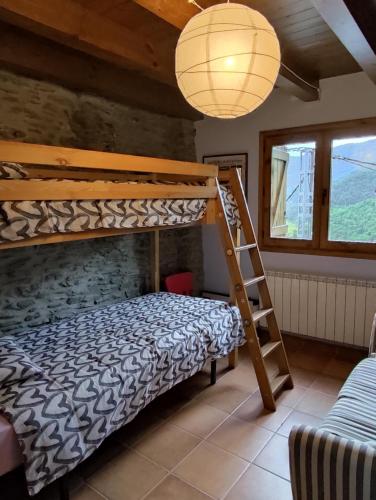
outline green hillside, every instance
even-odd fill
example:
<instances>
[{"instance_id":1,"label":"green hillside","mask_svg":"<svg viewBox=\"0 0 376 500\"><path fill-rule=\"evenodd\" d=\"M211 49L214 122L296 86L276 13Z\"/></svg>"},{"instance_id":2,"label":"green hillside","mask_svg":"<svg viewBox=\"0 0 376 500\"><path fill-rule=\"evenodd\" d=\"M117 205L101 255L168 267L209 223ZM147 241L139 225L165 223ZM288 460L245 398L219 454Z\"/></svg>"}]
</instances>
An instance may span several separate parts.
<instances>
[{"instance_id":1,"label":"green hillside","mask_svg":"<svg viewBox=\"0 0 376 500\"><path fill-rule=\"evenodd\" d=\"M330 212L330 216L329 239L339 241L376 242L376 195L372 198L347 206L333 206Z\"/></svg>"},{"instance_id":2,"label":"green hillside","mask_svg":"<svg viewBox=\"0 0 376 500\"><path fill-rule=\"evenodd\" d=\"M329 236L329 240L346 241L376 242L376 170L363 169L353 172L352 174L333 183L331 191L331 208L330 213Z\"/></svg>"},{"instance_id":3,"label":"green hillside","mask_svg":"<svg viewBox=\"0 0 376 500\"><path fill-rule=\"evenodd\" d=\"M347 177L334 182L331 191L331 206L344 206L360 202L370 198L376 198L376 167L374 170L362 169L352 173L351 175Z\"/></svg>"}]
</instances>

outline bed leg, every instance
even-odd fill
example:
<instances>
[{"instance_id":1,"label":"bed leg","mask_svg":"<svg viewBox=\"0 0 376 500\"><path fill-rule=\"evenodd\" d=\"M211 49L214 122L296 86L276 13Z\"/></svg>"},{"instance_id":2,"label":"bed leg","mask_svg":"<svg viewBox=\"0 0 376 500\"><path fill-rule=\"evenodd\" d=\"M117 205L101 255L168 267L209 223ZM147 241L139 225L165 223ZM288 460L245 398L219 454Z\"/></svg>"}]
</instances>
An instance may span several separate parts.
<instances>
[{"instance_id":1,"label":"bed leg","mask_svg":"<svg viewBox=\"0 0 376 500\"><path fill-rule=\"evenodd\" d=\"M211 363L210 380L210 384L213 385L216 383L217 373L217 364L216 360L212 360Z\"/></svg>"},{"instance_id":2,"label":"bed leg","mask_svg":"<svg viewBox=\"0 0 376 500\"><path fill-rule=\"evenodd\" d=\"M238 348L236 347L228 356L228 365L230 369L235 369L238 363Z\"/></svg>"},{"instance_id":3,"label":"bed leg","mask_svg":"<svg viewBox=\"0 0 376 500\"><path fill-rule=\"evenodd\" d=\"M69 490L66 478L63 477L58 480L59 498L59 500L69 500L70 495L69 494Z\"/></svg>"}]
</instances>

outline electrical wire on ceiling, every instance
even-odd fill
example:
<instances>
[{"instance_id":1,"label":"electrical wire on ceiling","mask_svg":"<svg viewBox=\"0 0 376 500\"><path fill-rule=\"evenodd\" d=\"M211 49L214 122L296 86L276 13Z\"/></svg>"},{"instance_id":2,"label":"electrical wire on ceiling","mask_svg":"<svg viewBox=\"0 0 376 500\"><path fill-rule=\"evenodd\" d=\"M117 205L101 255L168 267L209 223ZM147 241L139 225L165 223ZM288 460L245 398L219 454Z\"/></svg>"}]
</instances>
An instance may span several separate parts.
<instances>
[{"instance_id":1,"label":"electrical wire on ceiling","mask_svg":"<svg viewBox=\"0 0 376 500\"><path fill-rule=\"evenodd\" d=\"M320 92L320 88L308 82L290 68L285 64L281 61L281 66L296 78L298 79L306 85L310 87L319 92Z\"/></svg>"}]
</instances>

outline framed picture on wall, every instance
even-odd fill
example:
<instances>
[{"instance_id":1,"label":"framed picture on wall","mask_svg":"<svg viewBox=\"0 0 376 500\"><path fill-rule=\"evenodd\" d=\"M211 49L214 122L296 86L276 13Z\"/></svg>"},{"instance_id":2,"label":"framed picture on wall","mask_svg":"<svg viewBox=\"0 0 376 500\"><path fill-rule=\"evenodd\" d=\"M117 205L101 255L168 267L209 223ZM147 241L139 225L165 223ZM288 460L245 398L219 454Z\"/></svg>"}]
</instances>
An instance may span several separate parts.
<instances>
[{"instance_id":1,"label":"framed picture on wall","mask_svg":"<svg viewBox=\"0 0 376 500\"><path fill-rule=\"evenodd\" d=\"M240 169L242 182L247 200L248 198L248 153L239 153L237 154L229 154L219 155L203 156L203 163L208 164L214 164L218 166L220 170L224 170L235 167Z\"/></svg>"}]
</instances>

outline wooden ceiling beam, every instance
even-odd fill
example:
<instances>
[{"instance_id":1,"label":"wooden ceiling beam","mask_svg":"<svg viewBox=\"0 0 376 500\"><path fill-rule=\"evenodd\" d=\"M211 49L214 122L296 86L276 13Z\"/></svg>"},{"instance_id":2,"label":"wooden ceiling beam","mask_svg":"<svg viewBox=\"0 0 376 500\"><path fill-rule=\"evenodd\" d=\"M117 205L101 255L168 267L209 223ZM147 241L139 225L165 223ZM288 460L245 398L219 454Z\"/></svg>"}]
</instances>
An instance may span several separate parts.
<instances>
[{"instance_id":1,"label":"wooden ceiling beam","mask_svg":"<svg viewBox=\"0 0 376 500\"><path fill-rule=\"evenodd\" d=\"M375 23L376 8L373 0L364 0L356 2L352 0L312 0L313 4L324 20L368 76L376 84L376 54L372 48L372 44L376 46Z\"/></svg>"},{"instance_id":2,"label":"wooden ceiling beam","mask_svg":"<svg viewBox=\"0 0 376 500\"><path fill-rule=\"evenodd\" d=\"M279 74L277 78L276 85L279 89L285 92L298 98L303 101L308 102L315 101L319 99L319 82L305 82L303 81L293 73L289 70L282 66L281 66Z\"/></svg>"},{"instance_id":3,"label":"wooden ceiling beam","mask_svg":"<svg viewBox=\"0 0 376 500\"><path fill-rule=\"evenodd\" d=\"M183 29L189 19L200 11L186 0L175 0L173 3L169 0L132 0L137 4L141 6L179 29ZM294 74L300 74L296 71L292 72L287 70L282 66L276 85L284 91L295 96L304 101L313 101L319 99L318 82L312 82L307 75L302 77L308 84L305 83ZM219 2L215 0L203 0L199 2L201 6L206 8Z\"/></svg>"},{"instance_id":4,"label":"wooden ceiling beam","mask_svg":"<svg viewBox=\"0 0 376 500\"><path fill-rule=\"evenodd\" d=\"M136 3L165 21L181 30L185 27L186 23L195 15L199 12L198 8L186 0L177 0L172 3L171 0L134 0L134 3ZM218 3L217 2L205 0L204 2L199 2L202 7L206 8L213 4Z\"/></svg>"},{"instance_id":5,"label":"wooden ceiling beam","mask_svg":"<svg viewBox=\"0 0 376 500\"><path fill-rule=\"evenodd\" d=\"M141 71L149 76L174 86L176 85L173 64L173 57L150 38L146 39L137 34L137 30L128 29L71 0L0 0L0 19L63 44L124 67Z\"/></svg>"},{"instance_id":6,"label":"wooden ceiling beam","mask_svg":"<svg viewBox=\"0 0 376 500\"><path fill-rule=\"evenodd\" d=\"M194 120L200 119L201 115L188 105L178 89L90 56L57 43L48 41L43 38L23 30L0 22L0 66L4 69L8 69L29 77L45 80L62 85L67 88L76 91L94 94L127 105L166 115Z\"/></svg>"}]
</instances>

